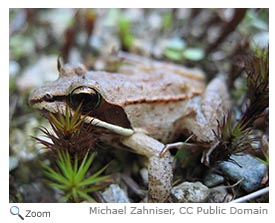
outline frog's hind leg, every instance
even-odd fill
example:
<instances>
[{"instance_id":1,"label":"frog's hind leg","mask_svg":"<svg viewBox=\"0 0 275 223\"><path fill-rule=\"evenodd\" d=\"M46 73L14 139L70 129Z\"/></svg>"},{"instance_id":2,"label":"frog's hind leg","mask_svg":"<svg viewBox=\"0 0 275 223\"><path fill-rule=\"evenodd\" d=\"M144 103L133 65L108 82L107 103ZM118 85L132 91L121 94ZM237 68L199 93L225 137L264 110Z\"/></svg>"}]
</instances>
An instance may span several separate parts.
<instances>
[{"instance_id":1,"label":"frog's hind leg","mask_svg":"<svg viewBox=\"0 0 275 223\"><path fill-rule=\"evenodd\" d=\"M186 129L191 134L185 142L178 142L166 145L163 149L160 154L161 158L168 150L175 148L180 149L182 148L187 149L203 149L203 154L201 160L205 165L209 165L210 161L210 156L213 151L217 146L219 142L215 140L215 136L214 132L217 132L218 121L220 122L226 116L230 109L230 104L229 93L228 93L224 78L220 76L211 81L208 85L203 95L202 96L193 98L188 104L188 107L186 108L187 114L182 122L182 128ZM202 142L207 142L207 144L186 143L191 136L195 141Z\"/></svg>"},{"instance_id":2,"label":"frog's hind leg","mask_svg":"<svg viewBox=\"0 0 275 223\"><path fill-rule=\"evenodd\" d=\"M195 141L202 142L208 142L211 147L204 151L201 162L207 165L209 164L209 157L213 150L216 148L217 142L215 142L215 136L214 132L217 131L217 127L218 123L217 121L221 121L224 117L229 112L230 108L230 101L229 96L225 82L224 77L219 76L211 81L208 85L203 95L194 98L188 102L188 107L186 108L187 114L184 119L181 123L183 129L187 130L190 134L189 138L184 142L178 142L166 145L163 149L160 154L161 158L168 150L175 148L180 149L182 148L187 149L204 149L203 144L199 145L195 143L187 143L188 139L192 137Z\"/></svg>"},{"instance_id":3,"label":"frog's hind leg","mask_svg":"<svg viewBox=\"0 0 275 223\"><path fill-rule=\"evenodd\" d=\"M229 95L225 81L222 76L218 76L209 83L203 95L199 97L196 97L190 101L188 105L188 109L189 117L184 119L183 126L191 133L193 133L195 140L205 142L213 141L215 138L213 131L217 131L217 121L221 121L223 117L227 114L230 108L230 102Z\"/></svg>"},{"instance_id":4,"label":"frog's hind leg","mask_svg":"<svg viewBox=\"0 0 275 223\"><path fill-rule=\"evenodd\" d=\"M201 110L204 115L206 120L209 124L209 128L211 129L215 129L217 125L217 120L221 121L225 114L229 112L231 106L229 93L227 87L224 76L220 75L211 81L208 85L202 97L201 104Z\"/></svg>"}]
</instances>

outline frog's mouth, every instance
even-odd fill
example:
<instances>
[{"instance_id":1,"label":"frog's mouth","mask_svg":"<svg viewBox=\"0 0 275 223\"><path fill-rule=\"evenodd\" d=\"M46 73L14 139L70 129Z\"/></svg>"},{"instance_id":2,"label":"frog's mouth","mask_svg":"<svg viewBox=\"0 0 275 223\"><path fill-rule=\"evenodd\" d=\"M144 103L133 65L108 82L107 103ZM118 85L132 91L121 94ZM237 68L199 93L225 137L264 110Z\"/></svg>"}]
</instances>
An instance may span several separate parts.
<instances>
[{"instance_id":1,"label":"frog's mouth","mask_svg":"<svg viewBox=\"0 0 275 223\"><path fill-rule=\"evenodd\" d=\"M98 128L102 128L107 130L113 133L123 136L131 136L134 132L133 128L128 128L117 125L110 123L107 122L91 115L84 114L80 116L82 117L86 125L91 125ZM54 105L49 105L49 103L44 104L46 105L40 106L33 106L40 111L40 112L45 118L49 119L49 114L51 113L55 114L60 113L60 114L65 116L66 114L66 105L63 103L58 103L57 105L56 101ZM70 109L70 113L74 116L75 111L72 109Z\"/></svg>"},{"instance_id":2,"label":"frog's mouth","mask_svg":"<svg viewBox=\"0 0 275 223\"><path fill-rule=\"evenodd\" d=\"M113 133L120 134L118 135L128 136L132 135L134 131L128 118L127 115L122 107L118 105L105 100L98 90L92 87L86 86L81 85L74 88L66 95L51 94L46 92L42 93L38 91L30 95L29 100L30 105L35 108L39 110L43 113L51 113L55 114L60 113L66 117L66 112L69 108L70 113L74 114L78 109L81 114L81 117L87 125L91 125L97 127L103 128ZM32 95L40 95L40 97L35 97Z\"/></svg>"}]
</instances>

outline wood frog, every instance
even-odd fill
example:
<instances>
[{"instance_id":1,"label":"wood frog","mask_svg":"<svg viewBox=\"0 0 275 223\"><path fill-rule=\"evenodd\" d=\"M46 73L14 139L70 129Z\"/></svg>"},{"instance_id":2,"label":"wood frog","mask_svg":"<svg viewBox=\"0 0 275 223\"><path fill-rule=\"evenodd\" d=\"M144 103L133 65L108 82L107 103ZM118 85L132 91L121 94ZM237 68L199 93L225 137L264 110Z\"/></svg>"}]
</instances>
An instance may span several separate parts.
<instances>
[{"instance_id":1,"label":"wood frog","mask_svg":"<svg viewBox=\"0 0 275 223\"><path fill-rule=\"evenodd\" d=\"M149 183L148 188L148 202L164 202L168 199L172 185L172 161L170 152L166 152L163 156L159 156L166 143L174 142L181 134L193 134L197 141L212 141L214 137L212 130L217 128L217 122L229 107L229 98L225 84L222 78L218 77L211 81L206 88L205 81L205 76L201 71L163 62L160 62L134 55L121 53L116 56L120 62L116 72L92 71L87 71L83 65L65 65L60 68L59 78L55 81L38 88L32 92L29 98L30 105L37 109L47 113L55 113L60 112L64 114L66 105L70 107L72 112L82 103L81 111L85 117L85 122L103 132L99 139L116 147L126 146L136 153L146 156L148 160Z\"/></svg>"}]
</instances>

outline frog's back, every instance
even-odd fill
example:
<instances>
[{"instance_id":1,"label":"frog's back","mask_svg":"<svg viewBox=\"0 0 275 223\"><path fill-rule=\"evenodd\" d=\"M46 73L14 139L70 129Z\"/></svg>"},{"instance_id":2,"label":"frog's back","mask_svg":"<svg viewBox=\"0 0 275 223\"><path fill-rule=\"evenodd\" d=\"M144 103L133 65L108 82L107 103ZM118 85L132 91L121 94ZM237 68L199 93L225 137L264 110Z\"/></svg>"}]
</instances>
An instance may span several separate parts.
<instances>
[{"instance_id":1,"label":"frog's back","mask_svg":"<svg viewBox=\"0 0 275 223\"><path fill-rule=\"evenodd\" d=\"M165 142L170 141L177 137L180 121L191 111L186 111L187 105L191 99L203 93L205 89L204 74L198 70L189 69L179 66L146 59L140 57L127 54L124 64L119 68L118 73L110 73L104 72L100 73L94 72L90 73L92 79L96 80L100 83L98 87L100 88L106 101L123 107L131 124L134 129L146 132L149 135L161 141Z\"/></svg>"},{"instance_id":2,"label":"frog's back","mask_svg":"<svg viewBox=\"0 0 275 223\"><path fill-rule=\"evenodd\" d=\"M199 95L204 91L205 85L205 76L203 72L197 69L192 69L177 65L161 62L130 54L121 53L118 59L123 61L116 71L115 73L103 72L90 72L89 78L96 81L101 91L105 92L105 96L110 102L122 105L127 105L132 104L164 101L177 100L184 100L195 95Z\"/></svg>"}]
</instances>

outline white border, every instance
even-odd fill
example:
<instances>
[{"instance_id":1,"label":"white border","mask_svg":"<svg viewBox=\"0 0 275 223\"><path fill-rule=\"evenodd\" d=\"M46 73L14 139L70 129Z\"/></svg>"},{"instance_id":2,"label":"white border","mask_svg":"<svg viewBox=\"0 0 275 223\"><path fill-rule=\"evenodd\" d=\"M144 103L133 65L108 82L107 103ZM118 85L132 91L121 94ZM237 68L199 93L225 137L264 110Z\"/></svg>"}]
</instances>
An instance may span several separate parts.
<instances>
[{"instance_id":1,"label":"white border","mask_svg":"<svg viewBox=\"0 0 275 223\"><path fill-rule=\"evenodd\" d=\"M102 0L98 1L94 0L81 0L75 1L71 0L63 1L53 1L51 0L47 1L25 0L26 1L18 0L11 0L7 3L9 8L29 8L27 7L42 8L89 8L213 8L228 8L232 7L247 8L268 8L272 5L270 0L252 0L248 1L230 0L216 1L218 0L199 0L187 1L171 0L167 1L157 0L138 0L138 1L120 0L112 1L114 0Z\"/></svg>"},{"instance_id":2,"label":"white border","mask_svg":"<svg viewBox=\"0 0 275 223\"><path fill-rule=\"evenodd\" d=\"M0 197L0 215L4 222L18 222L17 216L12 216L9 212L10 207L8 193L9 189L8 176L8 158L9 142L8 138L9 120L9 101L8 96L9 76L8 78L9 70L8 66L9 62L9 27L8 23L9 13L9 8L26 8L30 7L41 8L60 8L68 7L83 8L87 7L102 8L110 8L117 7L126 8L130 7L137 8L145 7L160 8L186 7L190 8L194 7L201 8L208 7L225 8L229 7L270 8L270 14L270 27L270 62L274 57L274 49L272 40L274 39L274 11L271 5L270 0L252 1L229 0L225 1L209 0L188 1L172 0L167 1L159 0L140 0L136 1L124 0L109 1L105 0L96 1L88 0L81 0L75 1L71 0L63 1L53 1L49 0L44 2L35 0L9 0L9 2L2 1L0 10L1 20L1 32L3 32L0 42L1 56L1 95L1 107L2 109L0 117L1 125L0 132L1 142L0 153L1 163L0 174L1 178ZM90 204L20 204L21 210L28 209L45 210L49 209L56 213L60 213L55 218L50 220L46 219L39 219L39 222L64 222L65 220L79 220L83 221L87 220L95 222L98 221L120 221L125 222L133 219L144 220L147 222L166 221L193 221L200 220L204 222L220 222L222 217L223 221L228 219L231 223L234 219L238 222L247 222L255 219L255 222L266 222L274 213L274 194L272 189L273 181L273 164L270 162L270 204L259 204L260 206L269 208L270 216L254 215L205 215L201 216L193 215L176 215L177 220L170 216L140 215L142 216L117 216L107 215L87 216L87 208ZM274 120L273 115L273 104L270 99L270 158L274 155L273 141L272 137ZM274 85L274 63L270 63L270 85ZM270 98L274 98L274 90L270 87ZM249 207L254 204L234 204L234 206L247 205L244 207ZM176 208L182 204L169 204ZM37 222L37 219L32 219L26 222ZM119 204L113 204L110 206L119 207ZM203 204L194 204L193 207Z\"/></svg>"}]
</instances>

